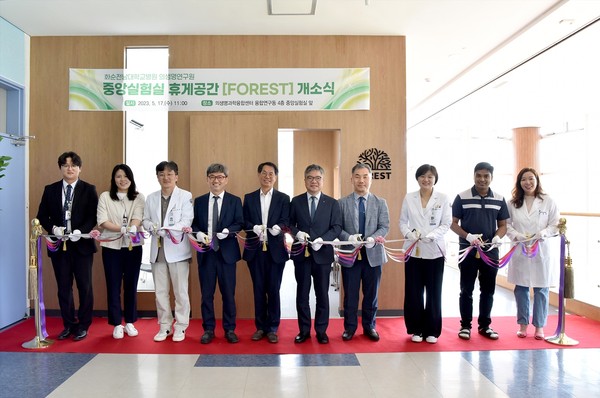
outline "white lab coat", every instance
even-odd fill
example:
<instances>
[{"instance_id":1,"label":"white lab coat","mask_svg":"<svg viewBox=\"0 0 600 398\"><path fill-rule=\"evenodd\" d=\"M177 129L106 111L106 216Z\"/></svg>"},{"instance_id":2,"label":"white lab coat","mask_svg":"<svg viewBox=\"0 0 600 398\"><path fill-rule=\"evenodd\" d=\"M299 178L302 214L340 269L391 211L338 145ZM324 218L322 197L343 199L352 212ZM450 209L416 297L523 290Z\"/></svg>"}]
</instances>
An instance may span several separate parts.
<instances>
[{"instance_id":1,"label":"white lab coat","mask_svg":"<svg viewBox=\"0 0 600 398\"><path fill-rule=\"evenodd\" d=\"M560 268L560 238L556 236L540 241L538 254L534 257L530 258L524 255L520 246L515 252L508 267L508 281L513 284L531 287L552 287L557 285ZM538 233L544 233L549 236L556 235L558 231L557 226L560 215L555 203L548 195L542 195L542 198L536 197L529 212L525 203L517 210L512 203L508 203L510 218L507 224L507 236L512 240L518 239L515 234L519 233L530 237Z\"/></svg>"},{"instance_id":2,"label":"white lab coat","mask_svg":"<svg viewBox=\"0 0 600 398\"><path fill-rule=\"evenodd\" d=\"M422 207L420 195L419 191L408 193L405 197L402 206L399 222L400 231L404 237L413 230L418 231L423 238L431 232L434 234L434 240L430 242L419 241L417 245L419 254L417 256L417 249L413 250L411 256L418 258L429 259L434 259L444 255L446 250L444 236L448 230L452 221L452 211L450 201L446 195L434 190L425 208ZM404 244L404 249L406 249L415 242L406 240Z\"/></svg>"}]
</instances>

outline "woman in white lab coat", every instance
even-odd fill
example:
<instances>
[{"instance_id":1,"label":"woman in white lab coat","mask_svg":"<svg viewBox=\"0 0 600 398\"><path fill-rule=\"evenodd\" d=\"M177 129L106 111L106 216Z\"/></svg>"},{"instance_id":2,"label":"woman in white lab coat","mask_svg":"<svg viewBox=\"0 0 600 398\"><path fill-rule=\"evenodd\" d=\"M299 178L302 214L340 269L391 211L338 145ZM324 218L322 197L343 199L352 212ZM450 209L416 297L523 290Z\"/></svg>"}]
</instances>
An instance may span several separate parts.
<instances>
[{"instance_id":1,"label":"woman in white lab coat","mask_svg":"<svg viewBox=\"0 0 600 398\"><path fill-rule=\"evenodd\" d=\"M441 299L445 257L445 243L444 236L448 230L452 221L450 201L446 195L433 189L438 180L438 174L435 167L425 163L416 170L415 177L420 187L418 191L407 194L403 201L399 223L400 231L406 238L404 248L406 249L416 241L419 241L405 264L405 289L404 316L407 332L412 335L411 340L418 343L424 339L430 344L436 343L442 329Z\"/></svg>"},{"instance_id":2,"label":"woman in white lab coat","mask_svg":"<svg viewBox=\"0 0 600 398\"><path fill-rule=\"evenodd\" d=\"M518 337L526 338L530 311L530 287L534 292L532 323L535 328L534 338L541 340L545 337L543 329L547 322L549 287L556 286L558 273L560 269L560 239L556 237L558 231L559 211L554 201L543 192L538 174L533 168L524 168L518 174L509 207L510 219L508 223L507 236L515 242L521 242L531 245L536 239L540 239L538 252L534 257L528 256L519 247L515 252L510 262L508 270L508 282L515 284L514 292L517 308Z\"/></svg>"}]
</instances>

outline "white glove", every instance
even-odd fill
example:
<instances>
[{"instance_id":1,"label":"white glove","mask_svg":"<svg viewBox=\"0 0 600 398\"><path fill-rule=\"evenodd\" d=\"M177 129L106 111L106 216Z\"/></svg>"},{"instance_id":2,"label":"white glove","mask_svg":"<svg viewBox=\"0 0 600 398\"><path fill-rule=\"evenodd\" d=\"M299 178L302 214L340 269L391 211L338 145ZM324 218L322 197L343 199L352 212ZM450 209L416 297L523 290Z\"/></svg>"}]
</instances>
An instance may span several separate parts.
<instances>
[{"instance_id":1,"label":"white glove","mask_svg":"<svg viewBox=\"0 0 600 398\"><path fill-rule=\"evenodd\" d=\"M262 225L254 225L253 228L253 232L257 235L261 235L263 232L265 227Z\"/></svg>"},{"instance_id":2,"label":"white glove","mask_svg":"<svg viewBox=\"0 0 600 398\"><path fill-rule=\"evenodd\" d=\"M501 238L496 235L495 235L492 240L492 245L495 247L499 247L501 244L502 238Z\"/></svg>"},{"instance_id":3,"label":"white glove","mask_svg":"<svg viewBox=\"0 0 600 398\"><path fill-rule=\"evenodd\" d=\"M372 237L368 237L366 240L365 247L368 248L373 248L375 244L375 239Z\"/></svg>"},{"instance_id":4,"label":"white glove","mask_svg":"<svg viewBox=\"0 0 600 398\"><path fill-rule=\"evenodd\" d=\"M269 229L269 231L273 236L277 236L278 235L281 233L281 227L280 229L279 225L275 224L272 228Z\"/></svg>"},{"instance_id":5,"label":"white glove","mask_svg":"<svg viewBox=\"0 0 600 398\"><path fill-rule=\"evenodd\" d=\"M127 227L123 226L122 226L120 230L120 231L122 234L126 234L127 232Z\"/></svg>"},{"instance_id":6,"label":"white glove","mask_svg":"<svg viewBox=\"0 0 600 398\"><path fill-rule=\"evenodd\" d=\"M222 232L216 234L218 239L222 240L223 239L227 238L229 234L229 230L226 228L225 227L222 231Z\"/></svg>"},{"instance_id":7,"label":"white glove","mask_svg":"<svg viewBox=\"0 0 600 398\"><path fill-rule=\"evenodd\" d=\"M361 239L362 234L352 234L354 235L350 235L348 239L355 247L357 247L361 246L360 237Z\"/></svg>"},{"instance_id":8,"label":"white glove","mask_svg":"<svg viewBox=\"0 0 600 398\"><path fill-rule=\"evenodd\" d=\"M481 239L482 235L483 234L469 234L471 233L467 234L466 240L472 245L480 246L482 243Z\"/></svg>"},{"instance_id":9,"label":"white glove","mask_svg":"<svg viewBox=\"0 0 600 398\"><path fill-rule=\"evenodd\" d=\"M312 249L316 251L318 251L322 246L323 239L319 237L320 238L315 239L312 243Z\"/></svg>"},{"instance_id":10,"label":"white glove","mask_svg":"<svg viewBox=\"0 0 600 398\"><path fill-rule=\"evenodd\" d=\"M133 225L129 227L127 232L131 234L136 234L137 232L137 226Z\"/></svg>"},{"instance_id":11,"label":"white glove","mask_svg":"<svg viewBox=\"0 0 600 398\"><path fill-rule=\"evenodd\" d=\"M549 236L547 230L543 229L545 230L539 231L539 232L535 234L535 238L538 239L542 239L542 240L548 237Z\"/></svg>"},{"instance_id":12,"label":"white glove","mask_svg":"<svg viewBox=\"0 0 600 398\"><path fill-rule=\"evenodd\" d=\"M420 238L420 234L418 231L414 230L410 232L406 235L407 240L415 241L419 239Z\"/></svg>"},{"instance_id":13,"label":"white glove","mask_svg":"<svg viewBox=\"0 0 600 398\"><path fill-rule=\"evenodd\" d=\"M157 235L164 238L164 236L165 238L167 233L166 230L162 229L157 229L159 230L156 230Z\"/></svg>"},{"instance_id":14,"label":"white glove","mask_svg":"<svg viewBox=\"0 0 600 398\"><path fill-rule=\"evenodd\" d=\"M435 239L435 234L433 232L429 232L424 238L421 238L422 241L426 243L429 243L434 241Z\"/></svg>"},{"instance_id":15,"label":"white glove","mask_svg":"<svg viewBox=\"0 0 600 398\"><path fill-rule=\"evenodd\" d=\"M296 234L296 238L297 238L299 242L303 243L307 241L310 237L307 232L300 231Z\"/></svg>"},{"instance_id":16,"label":"white glove","mask_svg":"<svg viewBox=\"0 0 600 398\"><path fill-rule=\"evenodd\" d=\"M69 238L71 241L75 242L81 239L81 231L77 229L75 230L74 230Z\"/></svg>"},{"instance_id":17,"label":"white glove","mask_svg":"<svg viewBox=\"0 0 600 398\"><path fill-rule=\"evenodd\" d=\"M521 242L526 240L529 238L526 235L519 232L516 232L512 235L514 235L514 241L521 241Z\"/></svg>"},{"instance_id":18,"label":"white glove","mask_svg":"<svg viewBox=\"0 0 600 398\"><path fill-rule=\"evenodd\" d=\"M208 236L204 233L200 231L200 232L197 233L196 236L197 241L202 242L200 243L208 244L209 242Z\"/></svg>"},{"instance_id":19,"label":"white glove","mask_svg":"<svg viewBox=\"0 0 600 398\"><path fill-rule=\"evenodd\" d=\"M60 236L59 237L64 235L65 227L63 227L53 226L52 231L53 235L58 236Z\"/></svg>"}]
</instances>

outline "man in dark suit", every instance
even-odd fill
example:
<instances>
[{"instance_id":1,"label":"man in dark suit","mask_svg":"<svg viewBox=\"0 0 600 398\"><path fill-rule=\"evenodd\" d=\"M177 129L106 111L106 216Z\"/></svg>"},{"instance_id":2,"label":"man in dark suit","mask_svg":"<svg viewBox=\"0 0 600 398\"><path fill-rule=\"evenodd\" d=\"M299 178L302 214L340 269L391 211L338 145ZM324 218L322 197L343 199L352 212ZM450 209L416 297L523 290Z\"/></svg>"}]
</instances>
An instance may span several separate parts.
<instances>
[{"instance_id":1,"label":"man in dark suit","mask_svg":"<svg viewBox=\"0 0 600 398\"><path fill-rule=\"evenodd\" d=\"M353 166L351 180L353 187L353 193L339 200L342 213L342 230L339 240L355 242L354 245L360 247L360 253L352 265L342 267L342 274L344 293L344 330L342 337L344 341L352 340L358 325L358 305L361 282L363 295L362 306L362 326L365 335L373 341L379 341L380 337L375 328L378 303L378 293L382 272L382 266L387 260L384 247L376 242L384 239L389 230L389 211L385 199L376 196L369 192L372 180L372 174L370 165L359 163Z\"/></svg>"},{"instance_id":2,"label":"man in dark suit","mask_svg":"<svg viewBox=\"0 0 600 398\"><path fill-rule=\"evenodd\" d=\"M266 336L269 342L278 343L277 331L280 323L281 312L280 305L280 289L285 263L289 258L284 243L284 235L281 231L289 225L289 218L290 200L289 196L274 189L274 185L277 180L278 168L274 163L266 162L258 165L258 176L261 188L244 196L243 208L245 227L247 231L247 246L244 250L243 258L248 264L253 284L255 319L256 331L252 336L252 340L257 341Z\"/></svg>"},{"instance_id":3,"label":"man in dark suit","mask_svg":"<svg viewBox=\"0 0 600 398\"><path fill-rule=\"evenodd\" d=\"M341 214L339 203L333 198L322 193L324 171L321 166L313 164L307 167L304 173L307 192L292 198L290 212L290 225L292 232L300 242L305 243L312 242L306 251L301 251L291 256L294 262L297 285L296 307L298 314L299 333L295 339L295 343L302 343L310 337L311 322L309 298L312 276L316 298L316 306L314 326L318 342L326 345L329 341L326 331L329 321L329 278L331 270L331 265L334 260L333 246L329 245L322 246L322 241L332 241L337 238L341 231Z\"/></svg>"},{"instance_id":4,"label":"man in dark suit","mask_svg":"<svg viewBox=\"0 0 600 398\"><path fill-rule=\"evenodd\" d=\"M207 169L207 180L210 192L195 199L194 204L194 219L192 223L192 230L198 231L197 236L198 240L211 246L212 250L197 253L199 276L201 292L201 310L203 322L204 333L201 338L201 344L208 344L215 338L214 330L216 325L214 309L214 293L218 282L223 302L223 326L225 333L225 337L229 343L237 343L239 339L235 333L236 323L235 289L236 285L236 262L241 259L240 250L236 235L243 227L243 212L241 198L224 191L228 181L228 170L224 165L216 163L210 165Z\"/></svg>"},{"instance_id":5,"label":"man in dark suit","mask_svg":"<svg viewBox=\"0 0 600 398\"><path fill-rule=\"evenodd\" d=\"M66 240L66 246L62 246L55 252L48 250L48 254L51 259L57 283L58 298L64 329L58 336L58 340L63 340L72 335L75 342L84 339L92 322L93 303L92 274L93 256L97 249L93 239L79 239L77 235L88 233L95 227L98 198L95 186L79 179L82 163L81 158L74 152L66 152L58 157L58 165L62 175L62 180L46 186L40 203L37 216L43 228L50 234L58 236L73 234L72 238ZM75 279L79 296L79 309L76 317L74 308L73 287L73 279Z\"/></svg>"}]
</instances>

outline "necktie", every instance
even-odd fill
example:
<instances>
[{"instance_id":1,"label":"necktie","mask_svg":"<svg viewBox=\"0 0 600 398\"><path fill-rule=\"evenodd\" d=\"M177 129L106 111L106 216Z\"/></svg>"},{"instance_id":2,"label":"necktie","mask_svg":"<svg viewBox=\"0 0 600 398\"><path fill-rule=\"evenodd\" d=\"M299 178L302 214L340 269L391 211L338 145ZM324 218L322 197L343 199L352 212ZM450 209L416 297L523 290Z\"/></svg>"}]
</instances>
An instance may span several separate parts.
<instances>
[{"instance_id":1,"label":"necktie","mask_svg":"<svg viewBox=\"0 0 600 398\"><path fill-rule=\"evenodd\" d=\"M310 214L311 220L311 222L314 218L314 217L316 210L316 196L311 196Z\"/></svg>"},{"instance_id":2,"label":"necktie","mask_svg":"<svg viewBox=\"0 0 600 398\"><path fill-rule=\"evenodd\" d=\"M365 235L365 198L363 197L359 197L359 202L358 206L359 214L359 232L362 236L364 239Z\"/></svg>"},{"instance_id":3,"label":"necktie","mask_svg":"<svg viewBox=\"0 0 600 398\"><path fill-rule=\"evenodd\" d=\"M213 196L214 199L212 213L212 222L213 244L213 250L218 251L219 249L219 241L217 237L216 237L219 214L218 209L218 204L219 196Z\"/></svg>"},{"instance_id":4,"label":"necktie","mask_svg":"<svg viewBox=\"0 0 600 398\"><path fill-rule=\"evenodd\" d=\"M68 228L67 224L70 219L70 214L67 218L66 214L70 209L70 205L72 193L72 187L69 183L67 186L63 208L63 216L64 226Z\"/></svg>"}]
</instances>

